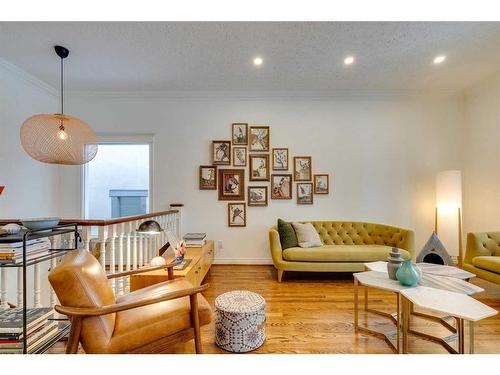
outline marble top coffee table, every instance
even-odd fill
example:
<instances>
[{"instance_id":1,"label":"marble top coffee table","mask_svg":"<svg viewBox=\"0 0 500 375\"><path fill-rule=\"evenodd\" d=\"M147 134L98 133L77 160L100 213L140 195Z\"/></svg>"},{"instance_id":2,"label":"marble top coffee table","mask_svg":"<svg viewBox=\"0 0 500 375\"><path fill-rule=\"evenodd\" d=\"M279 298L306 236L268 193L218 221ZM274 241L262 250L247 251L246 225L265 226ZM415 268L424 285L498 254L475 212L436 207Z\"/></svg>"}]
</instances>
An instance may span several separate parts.
<instances>
[{"instance_id":1,"label":"marble top coffee table","mask_svg":"<svg viewBox=\"0 0 500 375\"><path fill-rule=\"evenodd\" d=\"M405 318L404 307L401 295L409 291L422 288L455 295L459 295L464 299L472 299L472 303L483 304L467 296L483 291L483 289L464 280L466 274L455 273L457 278L424 273L421 282L421 286L413 287L404 286L397 281L389 279L385 262L374 262L365 264L366 268L372 270L354 274L354 323L356 331L363 331L377 336L385 340L396 353L401 353L400 341L401 337L400 327L404 326L403 335L408 332L428 340L439 343L450 352L455 353L460 352L460 348L463 348L463 324L453 315L442 309L437 312L450 315L443 317L432 315L419 311L414 311L414 303L408 302L408 311ZM366 313L373 313L390 319L396 326L396 330L388 333L383 333L359 324L358 291L359 285L364 286L364 309ZM368 287L395 293L397 309L396 313L389 313L369 308L368 303ZM416 316L440 323L454 334L444 338L432 336L409 328L411 321L411 316ZM458 350L453 349L447 342L458 339ZM407 352L407 339L403 338L403 352ZM455 326L449 323L449 319L455 319ZM416 306L426 309L424 304Z\"/></svg>"},{"instance_id":2,"label":"marble top coffee table","mask_svg":"<svg viewBox=\"0 0 500 375\"><path fill-rule=\"evenodd\" d=\"M463 354L465 350L464 337L464 321L469 321L469 353L474 354L474 322L496 315L498 312L494 309L462 293L458 293L424 286L413 287L401 290L403 305L403 352L407 352L408 346L408 333L415 333L415 331L411 330L409 317L412 305L443 314L449 315L455 318L457 323L458 337L458 350L453 349L443 338L440 343L451 352ZM436 341L436 337L432 336L431 341Z\"/></svg>"}]
</instances>

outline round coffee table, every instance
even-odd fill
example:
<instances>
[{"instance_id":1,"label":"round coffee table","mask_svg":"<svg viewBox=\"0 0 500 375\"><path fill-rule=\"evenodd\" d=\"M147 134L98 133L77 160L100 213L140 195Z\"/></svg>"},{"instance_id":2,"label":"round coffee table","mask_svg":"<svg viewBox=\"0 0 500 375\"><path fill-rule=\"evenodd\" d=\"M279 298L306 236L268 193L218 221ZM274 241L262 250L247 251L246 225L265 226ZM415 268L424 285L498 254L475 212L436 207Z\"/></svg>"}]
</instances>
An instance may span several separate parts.
<instances>
[{"instance_id":1,"label":"round coffee table","mask_svg":"<svg viewBox=\"0 0 500 375\"><path fill-rule=\"evenodd\" d=\"M215 301L215 341L216 345L230 352L248 352L256 349L262 345L265 339L265 323L266 319L265 312L266 303L263 297L256 293L242 290L238 290L225 293L217 297Z\"/></svg>"}]
</instances>

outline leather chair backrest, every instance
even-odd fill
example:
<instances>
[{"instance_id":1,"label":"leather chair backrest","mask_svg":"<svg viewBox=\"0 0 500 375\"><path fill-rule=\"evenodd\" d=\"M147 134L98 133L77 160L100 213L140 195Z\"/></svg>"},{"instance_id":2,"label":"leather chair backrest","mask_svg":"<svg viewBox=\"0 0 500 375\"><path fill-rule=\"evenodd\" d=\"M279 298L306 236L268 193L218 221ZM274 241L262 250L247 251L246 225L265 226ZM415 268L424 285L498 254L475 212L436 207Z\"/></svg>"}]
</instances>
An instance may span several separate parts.
<instances>
[{"instance_id":1,"label":"leather chair backrest","mask_svg":"<svg viewBox=\"0 0 500 375\"><path fill-rule=\"evenodd\" d=\"M74 250L65 255L60 262L50 273L48 277L51 284L59 300L61 305L73 307L98 307L115 303L115 296L102 267L98 261L92 254L85 250ZM115 324L115 314L111 314L99 317L85 318L82 323L81 341L84 349L87 344L102 346L106 346L112 335Z\"/></svg>"}]
</instances>

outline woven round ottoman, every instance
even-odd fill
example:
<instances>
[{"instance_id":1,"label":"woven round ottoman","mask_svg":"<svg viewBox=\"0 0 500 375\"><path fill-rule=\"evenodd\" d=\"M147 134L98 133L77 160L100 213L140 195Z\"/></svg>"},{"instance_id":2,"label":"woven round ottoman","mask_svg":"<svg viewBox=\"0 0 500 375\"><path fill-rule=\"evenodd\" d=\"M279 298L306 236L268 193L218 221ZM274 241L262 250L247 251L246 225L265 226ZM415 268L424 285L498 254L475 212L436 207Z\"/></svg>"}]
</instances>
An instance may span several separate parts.
<instances>
[{"instance_id":1,"label":"woven round ottoman","mask_svg":"<svg viewBox=\"0 0 500 375\"><path fill-rule=\"evenodd\" d=\"M216 345L228 351L235 352L248 352L256 349L262 345L265 339L265 309L266 303L263 297L256 293L248 291L239 290L225 293L217 297L215 301L215 341Z\"/></svg>"}]
</instances>

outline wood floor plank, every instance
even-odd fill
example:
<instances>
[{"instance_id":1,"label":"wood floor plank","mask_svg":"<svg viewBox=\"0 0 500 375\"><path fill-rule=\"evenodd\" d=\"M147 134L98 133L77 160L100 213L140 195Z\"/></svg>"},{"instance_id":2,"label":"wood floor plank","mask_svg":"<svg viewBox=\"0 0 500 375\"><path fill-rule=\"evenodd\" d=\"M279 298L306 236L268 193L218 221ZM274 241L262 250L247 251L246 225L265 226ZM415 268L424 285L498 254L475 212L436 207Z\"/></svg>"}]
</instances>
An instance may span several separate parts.
<instances>
[{"instance_id":1,"label":"wood floor plank","mask_svg":"<svg viewBox=\"0 0 500 375\"><path fill-rule=\"evenodd\" d=\"M238 289L250 290L260 294L266 299L267 337L265 344L252 353L312 353L382 353L389 354L393 352L385 342L369 334L355 333L353 325L353 283L351 274L293 273L286 273L283 283L277 283L275 269L271 266L254 265L248 266L214 265L206 281L212 286L203 294L212 306L216 297L225 292ZM475 353L499 353L500 327L500 315L480 321L475 328ZM473 283L484 288L485 292L475 295L477 299L500 311L500 286L478 279L474 279ZM394 294L374 290L370 290L370 307L389 312L395 311L395 301ZM419 338L410 336L409 345L411 353L447 353L442 347ZM214 322L201 329L204 353L228 353L214 345ZM418 318L413 318L414 327L425 332L447 336L450 332L434 323ZM387 319L371 315L369 320L361 313L360 322L380 330L394 330L394 326L389 323ZM192 341L169 348L168 353L194 353L194 343ZM64 343L59 343L49 352L61 354L64 350Z\"/></svg>"}]
</instances>

